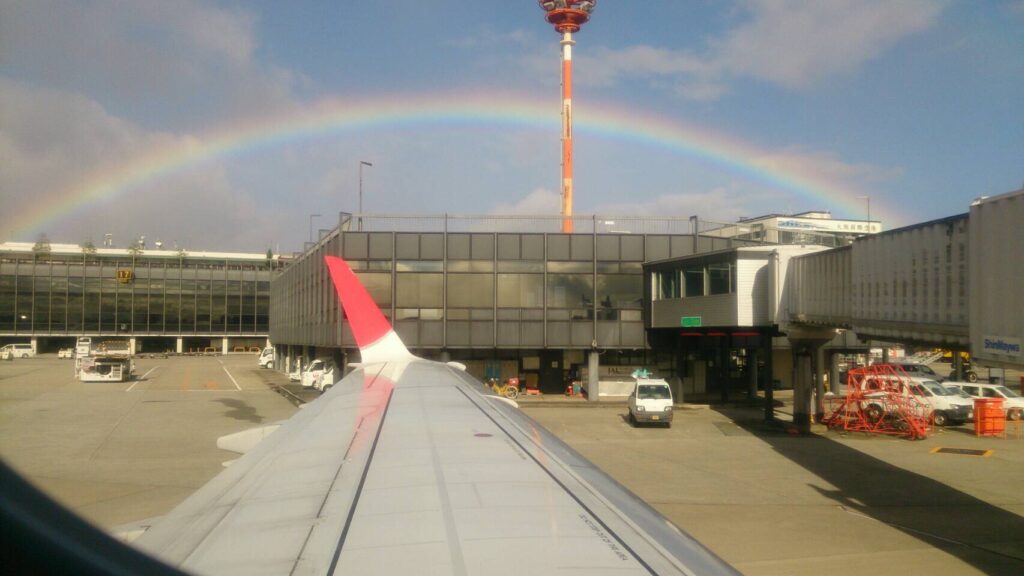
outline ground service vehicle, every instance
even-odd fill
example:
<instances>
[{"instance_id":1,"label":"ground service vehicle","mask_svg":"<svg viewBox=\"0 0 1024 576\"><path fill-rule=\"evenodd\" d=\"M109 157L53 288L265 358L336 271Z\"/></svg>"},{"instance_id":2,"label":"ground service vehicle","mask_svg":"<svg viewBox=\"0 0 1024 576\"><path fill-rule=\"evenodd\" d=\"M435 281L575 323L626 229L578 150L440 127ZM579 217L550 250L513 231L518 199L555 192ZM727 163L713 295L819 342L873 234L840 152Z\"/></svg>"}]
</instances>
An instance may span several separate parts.
<instances>
[{"instance_id":1,"label":"ground service vehicle","mask_svg":"<svg viewBox=\"0 0 1024 576\"><path fill-rule=\"evenodd\" d=\"M258 360L258 365L262 368L272 369L274 366L274 350L271 346L263 349L260 356Z\"/></svg>"},{"instance_id":2,"label":"ground service vehicle","mask_svg":"<svg viewBox=\"0 0 1024 576\"><path fill-rule=\"evenodd\" d=\"M301 379L302 386L307 388L311 387L321 391L325 391L334 385L336 369L332 361L324 359L316 359L302 372Z\"/></svg>"},{"instance_id":3,"label":"ground service vehicle","mask_svg":"<svg viewBox=\"0 0 1024 576\"><path fill-rule=\"evenodd\" d=\"M70 359L74 358L75 352L74 348L63 348L58 351L57 357L60 359Z\"/></svg>"},{"instance_id":4,"label":"ground service vehicle","mask_svg":"<svg viewBox=\"0 0 1024 576\"><path fill-rule=\"evenodd\" d=\"M92 338L87 336L83 336L78 338L76 343L75 356L77 357L86 356L90 354L92 349Z\"/></svg>"},{"instance_id":5,"label":"ground service vehicle","mask_svg":"<svg viewBox=\"0 0 1024 576\"><path fill-rule=\"evenodd\" d=\"M1020 420L1024 414L1024 398L1004 385L960 382L946 384L961 390L973 398L991 398L1002 399L1002 407L1008 420Z\"/></svg>"},{"instance_id":6,"label":"ground service vehicle","mask_svg":"<svg viewBox=\"0 0 1024 576\"><path fill-rule=\"evenodd\" d=\"M75 373L78 380L84 382L100 382L107 381L122 382L130 380L134 368L130 343L125 340L109 340L95 346L90 345L90 351L85 355L81 354L81 343L76 351L75 366Z\"/></svg>"},{"instance_id":7,"label":"ground service vehicle","mask_svg":"<svg viewBox=\"0 0 1024 576\"><path fill-rule=\"evenodd\" d=\"M30 343L16 343L5 345L2 349L7 351L14 358L27 358L35 356L35 351Z\"/></svg>"},{"instance_id":8,"label":"ground service vehicle","mask_svg":"<svg viewBox=\"0 0 1024 576\"><path fill-rule=\"evenodd\" d=\"M628 400L630 422L635 426L641 423L658 423L670 428L673 417L673 398L671 390L667 382L663 379L637 377L634 390Z\"/></svg>"}]
</instances>

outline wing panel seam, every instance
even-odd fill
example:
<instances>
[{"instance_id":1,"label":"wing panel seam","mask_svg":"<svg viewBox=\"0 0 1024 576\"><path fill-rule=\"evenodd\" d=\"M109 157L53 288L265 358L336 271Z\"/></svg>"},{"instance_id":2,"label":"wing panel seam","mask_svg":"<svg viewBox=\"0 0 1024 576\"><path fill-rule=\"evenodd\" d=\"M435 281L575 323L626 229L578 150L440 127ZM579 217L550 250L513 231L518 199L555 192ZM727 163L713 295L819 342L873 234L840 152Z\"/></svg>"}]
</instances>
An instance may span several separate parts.
<instances>
[{"instance_id":1,"label":"wing panel seam","mask_svg":"<svg viewBox=\"0 0 1024 576\"><path fill-rule=\"evenodd\" d=\"M572 499L585 511L625 549L632 555L635 560L651 574L656 576L657 572L649 565L613 530L590 508L528 450L524 447L522 443L517 439L490 414L486 411L461 388L456 388L479 410L490 420L542 470Z\"/></svg>"}]
</instances>

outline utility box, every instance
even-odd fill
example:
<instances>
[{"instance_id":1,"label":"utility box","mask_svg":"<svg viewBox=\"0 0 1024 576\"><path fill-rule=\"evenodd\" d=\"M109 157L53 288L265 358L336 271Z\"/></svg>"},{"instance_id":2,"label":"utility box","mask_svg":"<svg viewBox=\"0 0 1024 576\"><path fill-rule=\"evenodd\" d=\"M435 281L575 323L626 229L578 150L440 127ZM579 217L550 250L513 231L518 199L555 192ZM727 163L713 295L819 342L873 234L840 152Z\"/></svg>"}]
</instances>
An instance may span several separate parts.
<instances>
[{"instance_id":1,"label":"utility box","mask_svg":"<svg viewBox=\"0 0 1024 576\"><path fill-rule=\"evenodd\" d=\"M970 208L969 244L970 248L970 350L973 358L985 365L1019 370L1024 368L1024 292L1021 288L1024 284L1024 188L1017 191L993 197L982 197L975 201Z\"/></svg>"}]
</instances>

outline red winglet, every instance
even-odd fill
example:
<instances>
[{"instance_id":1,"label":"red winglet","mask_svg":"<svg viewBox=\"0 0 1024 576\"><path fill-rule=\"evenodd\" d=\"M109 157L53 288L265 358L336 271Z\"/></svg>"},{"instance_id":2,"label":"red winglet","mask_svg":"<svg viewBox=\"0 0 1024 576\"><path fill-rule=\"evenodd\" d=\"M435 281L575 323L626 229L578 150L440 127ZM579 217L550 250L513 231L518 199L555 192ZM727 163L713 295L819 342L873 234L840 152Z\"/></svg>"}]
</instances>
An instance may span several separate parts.
<instances>
[{"instance_id":1,"label":"red winglet","mask_svg":"<svg viewBox=\"0 0 1024 576\"><path fill-rule=\"evenodd\" d=\"M343 259L332 256L325 256L325 260L345 313L347 317L357 344L360 349L364 349L382 339L392 328L390 323L370 296L362 284Z\"/></svg>"}]
</instances>

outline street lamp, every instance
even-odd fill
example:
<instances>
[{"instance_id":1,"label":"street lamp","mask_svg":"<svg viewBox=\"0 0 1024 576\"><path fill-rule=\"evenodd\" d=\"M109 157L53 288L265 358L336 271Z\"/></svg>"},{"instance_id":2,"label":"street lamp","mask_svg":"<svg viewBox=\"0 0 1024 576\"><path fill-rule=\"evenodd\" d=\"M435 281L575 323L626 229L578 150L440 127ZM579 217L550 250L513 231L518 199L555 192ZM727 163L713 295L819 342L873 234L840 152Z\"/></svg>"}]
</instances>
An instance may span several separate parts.
<instances>
[{"instance_id":1,"label":"street lamp","mask_svg":"<svg viewBox=\"0 0 1024 576\"><path fill-rule=\"evenodd\" d=\"M313 219L317 217L321 217L321 214L310 214L309 234L310 242L311 244L313 241Z\"/></svg>"},{"instance_id":2,"label":"street lamp","mask_svg":"<svg viewBox=\"0 0 1024 576\"><path fill-rule=\"evenodd\" d=\"M871 223L870 200L870 196L859 196L856 198L866 200L867 211L867 215L868 231L871 232Z\"/></svg>"},{"instance_id":3,"label":"street lamp","mask_svg":"<svg viewBox=\"0 0 1024 576\"><path fill-rule=\"evenodd\" d=\"M359 202L358 209L359 213L358 224L358 230L362 231L363 198L363 166L373 167L373 164L369 162L360 160L359 165L359 196L358 200Z\"/></svg>"}]
</instances>

